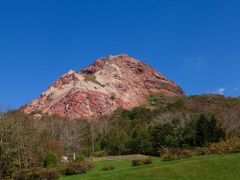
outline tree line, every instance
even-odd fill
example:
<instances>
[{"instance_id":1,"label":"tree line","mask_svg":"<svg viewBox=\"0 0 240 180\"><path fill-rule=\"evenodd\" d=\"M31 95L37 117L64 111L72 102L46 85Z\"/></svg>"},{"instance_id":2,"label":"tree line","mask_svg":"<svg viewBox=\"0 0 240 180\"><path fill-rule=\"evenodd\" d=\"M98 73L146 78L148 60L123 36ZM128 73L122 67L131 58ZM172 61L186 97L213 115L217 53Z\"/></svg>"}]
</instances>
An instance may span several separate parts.
<instances>
[{"instance_id":1,"label":"tree line","mask_svg":"<svg viewBox=\"0 0 240 180\"><path fill-rule=\"evenodd\" d=\"M44 116L37 118L32 115L27 115L17 111L9 112L3 115L0 119L0 178L6 176L11 176L17 169L37 167L43 166L45 157L50 153L56 153L59 159L64 155L80 154L88 157L95 154L100 151L110 155L135 154L137 153L151 155L160 156L160 149L167 147L187 147L206 146L225 138L225 133L223 129L217 125L217 119L213 116L200 115L185 125L181 124L180 120L174 119L168 123L158 123L154 122L154 118L155 114L152 110L140 107L137 107L130 111L124 110L119 110L112 116L107 116L95 121L91 120L86 120L80 119L72 120L55 116Z\"/></svg>"}]
</instances>

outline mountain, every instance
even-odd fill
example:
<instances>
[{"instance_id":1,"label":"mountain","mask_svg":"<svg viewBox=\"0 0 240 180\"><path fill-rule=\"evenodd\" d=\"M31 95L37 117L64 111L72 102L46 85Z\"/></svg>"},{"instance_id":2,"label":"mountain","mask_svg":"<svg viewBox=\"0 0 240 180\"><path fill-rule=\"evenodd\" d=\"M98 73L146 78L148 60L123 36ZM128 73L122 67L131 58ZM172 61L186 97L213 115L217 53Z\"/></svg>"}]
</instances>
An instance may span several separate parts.
<instances>
[{"instance_id":1,"label":"mountain","mask_svg":"<svg viewBox=\"0 0 240 180\"><path fill-rule=\"evenodd\" d=\"M79 72L70 71L57 80L51 87L38 98L22 108L22 111L28 114L30 113L39 112L46 114L57 114L64 117L75 118L80 118L95 117L113 113L117 108L128 109L145 104L149 95L155 93L160 93L172 96L184 95L182 89L172 81L166 78L151 67L123 53L122 55L106 57L96 60L94 64L85 68Z\"/></svg>"},{"instance_id":2,"label":"mountain","mask_svg":"<svg viewBox=\"0 0 240 180\"><path fill-rule=\"evenodd\" d=\"M202 114L203 114L209 117L213 116L216 118L217 122L226 132L229 136L234 135L240 135L240 98L234 97L226 97L222 95L210 94L197 95L187 96L174 96L176 97L165 96L161 94L154 94L149 96L149 104L145 107L149 109L154 109L155 116L153 120L155 123L160 124L168 122L170 123L173 121L179 121L183 127L188 123L192 121L197 119Z\"/></svg>"}]
</instances>

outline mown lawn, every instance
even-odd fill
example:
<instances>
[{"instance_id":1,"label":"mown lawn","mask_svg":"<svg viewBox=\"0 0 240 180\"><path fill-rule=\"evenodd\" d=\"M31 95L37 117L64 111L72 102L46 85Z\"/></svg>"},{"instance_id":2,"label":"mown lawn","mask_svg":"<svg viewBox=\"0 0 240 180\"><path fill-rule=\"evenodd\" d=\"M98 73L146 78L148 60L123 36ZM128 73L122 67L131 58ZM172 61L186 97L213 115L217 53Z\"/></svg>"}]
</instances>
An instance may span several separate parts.
<instances>
[{"instance_id":1,"label":"mown lawn","mask_svg":"<svg viewBox=\"0 0 240 180\"><path fill-rule=\"evenodd\" d=\"M91 171L86 174L80 175L78 176L62 177L61 180L125 180L137 180L142 179L146 180L165 179L200 179L204 180L209 179L216 180L214 179L223 180L236 180L240 179L240 154L232 154L228 155L221 155L203 156L195 157L188 159L167 162L163 162L160 158L153 158L153 164L149 165L145 165L137 167L131 167L131 160L106 160L98 161L94 162L94 167ZM103 172L102 167L106 165L112 165L116 168L113 171Z\"/></svg>"}]
</instances>

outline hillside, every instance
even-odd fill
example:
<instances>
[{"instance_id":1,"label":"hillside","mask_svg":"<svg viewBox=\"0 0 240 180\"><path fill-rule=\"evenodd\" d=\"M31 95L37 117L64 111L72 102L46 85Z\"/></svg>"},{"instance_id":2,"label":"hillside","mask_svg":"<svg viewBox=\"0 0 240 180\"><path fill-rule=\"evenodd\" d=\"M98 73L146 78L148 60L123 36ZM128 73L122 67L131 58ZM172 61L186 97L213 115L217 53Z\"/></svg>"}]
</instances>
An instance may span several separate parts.
<instances>
[{"instance_id":1,"label":"hillside","mask_svg":"<svg viewBox=\"0 0 240 180\"><path fill-rule=\"evenodd\" d=\"M181 88L173 82L162 75L151 67L125 54L117 56L110 56L96 60L94 64L85 68L79 72L70 71L59 79L45 92L39 98L20 109L27 114L41 113L49 115L56 114L62 117L66 117L71 119L78 118L88 118L92 119L105 117L107 115L111 115L118 109L122 109L131 110L132 108L141 106L145 108L153 110L155 114L153 120L156 124L170 122L173 120L178 119L183 126L192 120L198 118L200 114L215 115L219 125L225 129L228 134L240 134L240 99L221 96L219 95L207 95L185 96Z\"/></svg>"},{"instance_id":2,"label":"hillside","mask_svg":"<svg viewBox=\"0 0 240 180\"><path fill-rule=\"evenodd\" d=\"M149 104L145 105L146 108L154 109L156 115L153 120L157 123L164 123L169 122L175 119L178 119L182 125L183 125L195 118L199 117L200 114L205 114L210 116L214 115L217 120L219 125L223 127L229 134L239 134L240 124L240 98L226 97L219 95L215 95L211 94L205 95L185 96L171 97L160 94L154 94L149 97Z\"/></svg>"},{"instance_id":3,"label":"hillside","mask_svg":"<svg viewBox=\"0 0 240 180\"><path fill-rule=\"evenodd\" d=\"M240 174L239 170L240 166L240 154L232 154L230 155L226 155L218 156L220 155L208 156L201 156L188 159L181 160L168 162L162 162L160 158L154 158L152 165L148 165L137 167L131 167L131 161L129 160L99 161L94 163L94 169L86 174L77 176L63 177L62 176L61 180L75 180L79 179L86 180L103 180L107 179L112 180L112 179L117 180L127 179L131 180L146 179L152 180L163 179L180 179L178 178L191 180L194 179L204 180L211 179L223 179L227 180L238 179L240 178ZM107 165L112 165L116 168L112 171L104 172L100 169Z\"/></svg>"},{"instance_id":4,"label":"hillside","mask_svg":"<svg viewBox=\"0 0 240 180\"><path fill-rule=\"evenodd\" d=\"M141 105L146 102L146 97L153 93L162 93L170 96L183 95L182 89L177 85L149 66L125 54L117 56L110 56L96 60L94 64L78 72L70 71L59 79L45 92L37 99L33 101L29 104L22 108L22 112L29 113L40 112L48 115L55 114L71 118L92 117L96 117L113 113L117 108L128 109Z\"/></svg>"},{"instance_id":5,"label":"hillside","mask_svg":"<svg viewBox=\"0 0 240 180\"><path fill-rule=\"evenodd\" d=\"M29 168L29 164L33 164L33 167L42 167L44 158L51 152L55 152L59 158L66 155L70 156L74 153L88 157L97 153L101 153L110 155L145 154L157 156L161 156L161 150L168 148L181 148L185 147L194 148L202 148L218 142L226 138L239 135L239 112L240 102L239 98L229 98L222 96L215 95L183 96L167 96L163 94L153 94L146 99L146 103L142 106L128 110L118 109L113 115L101 117L98 121L91 120L63 118L55 115L50 116L46 115L40 116L28 115L20 111L10 111L4 114L0 119L0 125L1 153L0 164L2 168L0 171L0 177L10 176L21 167ZM153 166L158 165L148 172L150 173L145 179L151 179L151 174L155 174L163 171L161 176L167 175L165 173L173 169L169 167L164 168L163 163L158 164L154 162ZM123 171L121 177L126 176L125 172L137 178L143 173L147 173L145 170L134 175L133 168L129 168ZM231 163L227 162L224 166L212 171L225 169ZM102 172L91 176L105 177L106 173ZM194 166L195 162L191 162L183 172ZM190 173L189 177L194 176L198 173L198 165L195 169L194 175ZM174 172L183 167L176 166ZM223 148L229 149L229 145L225 144ZM181 175L185 175L178 171L176 176ZM232 174L227 170L227 176ZM205 167L206 163L203 168L207 171L208 167ZM240 152L238 148L233 152ZM177 162L184 162L186 161L175 161ZM211 116L215 114L215 118ZM125 163L129 165L129 161ZM11 156L10 160L7 158ZM239 165L232 163L237 166Z\"/></svg>"}]
</instances>

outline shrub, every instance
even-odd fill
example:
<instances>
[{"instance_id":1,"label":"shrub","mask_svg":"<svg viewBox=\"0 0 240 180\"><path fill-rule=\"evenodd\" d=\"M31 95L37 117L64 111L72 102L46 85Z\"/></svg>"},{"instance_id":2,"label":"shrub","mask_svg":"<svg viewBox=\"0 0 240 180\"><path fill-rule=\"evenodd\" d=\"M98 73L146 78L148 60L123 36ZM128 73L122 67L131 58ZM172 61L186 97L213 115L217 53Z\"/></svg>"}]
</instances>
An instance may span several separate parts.
<instances>
[{"instance_id":1,"label":"shrub","mask_svg":"<svg viewBox=\"0 0 240 180\"><path fill-rule=\"evenodd\" d=\"M114 166L112 165L108 165L110 166L106 166L101 169L104 171L109 171L114 170Z\"/></svg>"},{"instance_id":2,"label":"shrub","mask_svg":"<svg viewBox=\"0 0 240 180\"><path fill-rule=\"evenodd\" d=\"M115 100L116 98L117 97L113 94L113 96L112 94L110 98L112 99L110 100Z\"/></svg>"},{"instance_id":3,"label":"shrub","mask_svg":"<svg viewBox=\"0 0 240 180\"><path fill-rule=\"evenodd\" d=\"M100 86L104 87L106 85L102 85L99 81L98 82L95 75L91 74L86 74L84 77L86 82L90 82L89 81L94 83Z\"/></svg>"},{"instance_id":4,"label":"shrub","mask_svg":"<svg viewBox=\"0 0 240 180\"><path fill-rule=\"evenodd\" d=\"M98 152L94 152L93 155L95 157L105 157L109 154L105 151L96 151Z\"/></svg>"},{"instance_id":5,"label":"shrub","mask_svg":"<svg viewBox=\"0 0 240 180\"><path fill-rule=\"evenodd\" d=\"M190 156L195 156L206 155L206 153L207 147L196 147L188 149L184 150L187 152L190 151L188 152L192 155Z\"/></svg>"},{"instance_id":6,"label":"shrub","mask_svg":"<svg viewBox=\"0 0 240 180\"><path fill-rule=\"evenodd\" d=\"M85 156L82 154L80 154L76 156L76 161L79 162L85 161Z\"/></svg>"},{"instance_id":7,"label":"shrub","mask_svg":"<svg viewBox=\"0 0 240 180\"><path fill-rule=\"evenodd\" d=\"M177 157L176 154L172 154L169 150L165 150L163 154L162 152L161 155L162 161L171 161L179 159L178 155Z\"/></svg>"},{"instance_id":8,"label":"shrub","mask_svg":"<svg viewBox=\"0 0 240 180\"><path fill-rule=\"evenodd\" d=\"M155 106L159 104L164 104L166 101L166 97L167 99L166 95L158 93L153 93L155 94L151 94L148 98L149 103L153 106Z\"/></svg>"},{"instance_id":9,"label":"shrub","mask_svg":"<svg viewBox=\"0 0 240 180\"><path fill-rule=\"evenodd\" d=\"M142 160L138 159L134 160L132 160L132 166L135 166L133 167L138 166L139 166L143 164Z\"/></svg>"},{"instance_id":10,"label":"shrub","mask_svg":"<svg viewBox=\"0 0 240 180\"><path fill-rule=\"evenodd\" d=\"M74 175L83 174L90 170L92 166L91 167L91 163L85 162L78 163L80 162L76 163L72 163L68 164L66 168L63 170L62 171L63 175L69 176Z\"/></svg>"},{"instance_id":11,"label":"shrub","mask_svg":"<svg viewBox=\"0 0 240 180\"><path fill-rule=\"evenodd\" d=\"M209 148L207 148L207 154L223 154L232 153L236 153L240 152L240 138L238 137L234 137L229 139L228 140L219 142L220 143L215 143L209 146Z\"/></svg>"},{"instance_id":12,"label":"shrub","mask_svg":"<svg viewBox=\"0 0 240 180\"><path fill-rule=\"evenodd\" d=\"M46 180L55 180L59 178L60 176L58 172L56 170L52 169L36 168L32 168L30 169L21 169L14 174L13 177L14 180Z\"/></svg>"},{"instance_id":13,"label":"shrub","mask_svg":"<svg viewBox=\"0 0 240 180\"><path fill-rule=\"evenodd\" d=\"M148 158L149 159L145 159L141 162L143 162L143 164L152 164L152 159Z\"/></svg>"},{"instance_id":14,"label":"shrub","mask_svg":"<svg viewBox=\"0 0 240 180\"><path fill-rule=\"evenodd\" d=\"M132 160L132 166L135 166L133 167L138 166L145 164L147 165L148 164L152 164L152 160L149 158L147 159L140 159Z\"/></svg>"},{"instance_id":15,"label":"shrub","mask_svg":"<svg viewBox=\"0 0 240 180\"><path fill-rule=\"evenodd\" d=\"M47 154L44 160L44 167L53 167L57 166L58 163L58 159L56 154L54 153L51 153Z\"/></svg>"},{"instance_id":16,"label":"shrub","mask_svg":"<svg viewBox=\"0 0 240 180\"><path fill-rule=\"evenodd\" d=\"M194 148L192 149L180 149L180 155L182 159L185 158L189 158L196 155L200 155L197 153L202 153L202 151L198 150L197 152Z\"/></svg>"},{"instance_id":17,"label":"shrub","mask_svg":"<svg viewBox=\"0 0 240 180\"><path fill-rule=\"evenodd\" d=\"M169 161L181 159L188 158L196 154L195 153L193 150L186 149L174 148L166 148L161 151L161 156L163 161Z\"/></svg>"}]
</instances>

